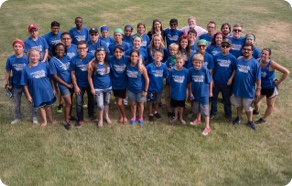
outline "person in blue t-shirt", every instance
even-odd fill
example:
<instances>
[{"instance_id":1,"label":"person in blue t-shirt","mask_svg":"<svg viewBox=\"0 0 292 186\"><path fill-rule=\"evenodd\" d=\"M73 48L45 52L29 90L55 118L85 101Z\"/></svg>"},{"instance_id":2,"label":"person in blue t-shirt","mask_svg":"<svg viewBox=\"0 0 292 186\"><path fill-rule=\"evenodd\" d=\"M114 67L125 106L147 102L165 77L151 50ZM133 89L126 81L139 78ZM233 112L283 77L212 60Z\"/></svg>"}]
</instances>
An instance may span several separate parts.
<instances>
[{"instance_id":1,"label":"person in blue t-shirt","mask_svg":"<svg viewBox=\"0 0 292 186\"><path fill-rule=\"evenodd\" d=\"M215 34L211 42L211 45L208 46L206 50L206 52L207 52L213 56L213 57L222 52L221 48L221 44L223 39L223 35L222 32L219 32L215 33Z\"/></svg>"},{"instance_id":2,"label":"person in blue t-shirt","mask_svg":"<svg viewBox=\"0 0 292 186\"><path fill-rule=\"evenodd\" d=\"M53 81L50 77L49 72L49 66L39 61L40 53L37 49L33 48L28 51L29 64L23 68L22 73L20 84L24 86L25 94L26 92L27 100L31 103L33 103L35 109L39 109L43 122L41 123L41 127L45 127L47 124L47 115L49 120L52 124L56 125L58 122L54 119L52 111L52 106L56 100L55 93L56 95L55 87Z\"/></svg>"},{"instance_id":3,"label":"person in blue t-shirt","mask_svg":"<svg viewBox=\"0 0 292 186\"><path fill-rule=\"evenodd\" d=\"M139 59L140 59L138 50L133 49L130 54L130 63L127 64L127 71L126 71L128 82L127 80L128 98L131 103L131 109L132 117L130 121L130 124L135 124L136 122L137 114L137 107L138 109L138 121L140 125L144 125L144 115L143 117L144 109L144 103L146 100L147 93L149 84L149 80L146 68L142 64L140 68L139 65Z\"/></svg>"},{"instance_id":4,"label":"person in blue t-shirt","mask_svg":"<svg viewBox=\"0 0 292 186\"><path fill-rule=\"evenodd\" d=\"M105 42L100 39L99 38L99 34L98 29L93 27L94 28L90 28L89 33L89 37L91 38L87 41L88 45L88 52L92 53L94 56L96 49L99 47L104 47L109 54L109 50Z\"/></svg>"},{"instance_id":5,"label":"person in blue t-shirt","mask_svg":"<svg viewBox=\"0 0 292 186\"><path fill-rule=\"evenodd\" d=\"M189 74L188 78L189 86L190 98L193 102L192 110L197 116L199 113L205 117L205 128L202 133L204 135L208 135L211 129L210 130L209 119L209 97L212 97L212 87L211 83L212 81L212 77L210 72L203 64L204 60L204 56L201 54L195 54L192 59L193 64L193 68L189 69ZM202 122L197 118L193 121L189 123L192 125L196 125Z\"/></svg>"},{"instance_id":6,"label":"person in blue t-shirt","mask_svg":"<svg viewBox=\"0 0 292 186\"><path fill-rule=\"evenodd\" d=\"M154 62L154 60L153 56L156 50L162 52L163 56L162 62L165 63L169 56L167 48L164 46L164 42L162 36L158 34L154 34L150 43L150 45L147 49L148 57L148 62L145 64L149 64Z\"/></svg>"},{"instance_id":7,"label":"person in blue t-shirt","mask_svg":"<svg viewBox=\"0 0 292 186\"><path fill-rule=\"evenodd\" d=\"M182 35L179 39L179 52L182 56L183 54L184 60L184 67L186 68L188 67L188 63L190 59L191 54L192 55L189 43L188 36L189 35Z\"/></svg>"},{"instance_id":8,"label":"person in blue t-shirt","mask_svg":"<svg viewBox=\"0 0 292 186\"><path fill-rule=\"evenodd\" d=\"M230 35L231 31L231 25L228 23L223 23L221 26L221 31L223 34L223 38L226 39L232 35Z\"/></svg>"},{"instance_id":9,"label":"person in blue t-shirt","mask_svg":"<svg viewBox=\"0 0 292 186\"><path fill-rule=\"evenodd\" d=\"M174 109L174 115L173 119L170 120L171 123L173 123L178 119L178 115L180 121L182 125L183 125L187 124L183 118L183 110L185 107L185 103L187 90L188 76L188 70L184 67L183 66L185 62L184 57L183 55L177 55L176 58L176 65L170 70L169 75L167 81L170 86L171 94L171 100L170 104Z\"/></svg>"},{"instance_id":10,"label":"person in blue t-shirt","mask_svg":"<svg viewBox=\"0 0 292 186\"><path fill-rule=\"evenodd\" d=\"M232 82L234 77L235 71L236 58L231 54L229 52L230 49L232 44L230 40L226 39L222 41L221 46L222 52L218 54L214 57L214 65L213 78L214 82L213 91L213 96L211 100L211 104L210 119L213 119L217 113L217 103L219 94L221 91L224 104L224 110L225 116L231 123L232 119L232 112L230 99L232 87Z\"/></svg>"},{"instance_id":11,"label":"person in blue t-shirt","mask_svg":"<svg viewBox=\"0 0 292 186\"><path fill-rule=\"evenodd\" d=\"M183 32L182 31L177 29L178 25L178 20L176 19L171 19L169 23L170 27L171 28L167 28L163 31L166 38L167 48L171 43L175 43L179 44L178 43L179 38L183 35Z\"/></svg>"},{"instance_id":12,"label":"person in blue t-shirt","mask_svg":"<svg viewBox=\"0 0 292 186\"><path fill-rule=\"evenodd\" d=\"M266 98L266 102L267 106L264 114L260 119L255 122L257 124L262 124L266 122L268 116L272 113L278 92L278 86L288 77L290 73L289 70L279 64L273 60L271 58L271 49L267 48L265 48L264 50L263 48L261 55L261 59L259 60L261 69L261 87L262 85L261 93L260 97L257 98L257 101L255 105L255 109L253 112L254 115L259 115L260 105L261 101L265 96ZM275 74L275 70L276 70L282 73L282 75L280 79L276 79Z\"/></svg>"},{"instance_id":13,"label":"person in blue t-shirt","mask_svg":"<svg viewBox=\"0 0 292 186\"><path fill-rule=\"evenodd\" d=\"M73 117L69 116L71 115L72 105L72 97L74 92L72 80L71 75L69 70L70 60L68 56L66 56L66 48L65 44L59 41L54 44L52 50L53 57L51 58L49 68L50 66L50 73L55 81L58 83L58 86L60 90L60 95L64 101L65 102L64 113L64 128L68 130L70 129L70 125L69 120L73 118Z\"/></svg>"},{"instance_id":14,"label":"person in blue t-shirt","mask_svg":"<svg viewBox=\"0 0 292 186\"><path fill-rule=\"evenodd\" d=\"M239 124L242 120L242 113L243 109L245 110L248 122L247 121L247 125L256 131L256 127L254 124L252 119L253 113L252 114L253 109L251 106L256 96L257 98L260 96L261 84L261 71L259 63L254 59L252 55L253 51L253 44L249 43L245 43L242 50L243 58L237 60L235 68L236 72L234 77L232 93L231 100L232 104L236 107L237 113L237 117L233 121L233 125ZM255 89L255 83L257 87Z\"/></svg>"},{"instance_id":15,"label":"person in blue t-shirt","mask_svg":"<svg viewBox=\"0 0 292 186\"><path fill-rule=\"evenodd\" d=\"M105 48L101 47L100 47L96 49L95 57L88 65L88 79L90 87L91 93L96 96L96 100L98 113L98 122L97 126L102 128L103 124L103 120L105 120L108 124L112 124L112 122L109 117L109 109L110 97L112 89L112 85L110 75L110 71L111 71L107 60L108 60L107 52L106 52Z\"/></svg>"},{"instance_id":16,"label":"person in blue t-shirt","mask_svg":"<svg viewBox=\"0 0 292 186\"><path fill-rule=\"evenodd\" d=\"M133 45L133 35L132 37L133 27L130 25L126 25L124 28L123 41L127 42L130 46L131 48Z\"/></svg>"},{"instance_id":17,"label":"person in blue t-shirt","mask_svg":"<svg viewBox=\"0 0 292 186\"><path fill-rule=\"evenodd\" d=\"M46 63L47 63L48 55L48 48L49 48L47 43L45 39L42 37L38 35L38 27L34 24L30 24L28 27L28 31L30 35L31 36L24 41L25 46L24 51L26 53L31 49L36 49L41 52L40 61Z\"/></svg>"},{"instance_id":18,"label":"person in blue t-shirt","mask_svg":"<svg viewBox=\"0 0 292 186\"><path fill-rule=\"evenodd\" d=\"M252 43L254 45L255 39L256 41L256 37L253 33L249 33L245 35L245 42ZM261 52L258 48L254 46L254 47L253 57L258 60L261 58Z\"/></svg>"},{"instance_id":19,"label":"person in blue t-shirt","mask_svg":"<svg viewBox=\"0 0 292 186\"><path fill-rule=\"evenodd\" d=\"M99 39L105 42L108 48L110 45L111 44L115 42L113 38L110 36L109 35L109 30L108 26L104 25L100 27L100 31L101 35L100 34Z\"/></svg>"},{"instance_id":20,"label":"person in blue t-shirt","mask_svg":"<svg viewBox=\"0 0 292 186\"><path fill-rule=\"evenodd\" d=\"M53 56L52 52L52 48L55 42L61 41L61 36L62 32L60 32L60 23L56 21L53 21L51 24L51 32L47 33L42 36L46 40L49 47L48 54L48 59L49 59Z\"/></svg>"},{"instance_id":21,"label":"person in blue t-shirt","mask_svg":"<svg viewBox=\"0 0 292 186\"><path fill-rule=\"evenodd\" d=\"M161 62L162 58L163 55L161 51L157 50L154 54L154 62L146 66L147 71L150 83L149 86L147 97L148 101L149 119L150 122L154 121L152 104L154 104L154 114L157 119L161 118L161 116L158 112L159 104L161 101L162 92L163 88L163 78L167 78L168 76L168 72L167 68L165 64Z\"/></svg>"},{"instance_id":22,"label":"person in blue t-shirt","mask_svg":"<svg viewBox=\"0 0 292 186\"><path fill-rule=\"evenodd\" d=\"M92 121L96 121L94 114L94 94L92 94L88 80L88 63L95 57L91 53L87 53L88 49L88 45L87 45L86 41L79 41L77 45L78 53L78 55L74 57L70 60L70 66L69 68L71 72L71 76L74 87L74 89L76 96L76 104L77 122L75 123L75 127L78 128L84 123L83 105L83 101L84 93L87 92L88 102L88 115L91 119Z\"/></svg>"},{"instance_id":23,"label":"person in blue t-shirt","mask_svg":"<svg viewBox=\"0 0 292 186\"><path fill-rule=\"evenodd\" d=\"M210 45L215 33L216 27L216 23L214 21L210 21L207 26L207 29L208 33L203 34L198 38L201 39L206 39L204 40L208 41L209 45Z\"/></svg>"},{"instance_id":24,"label":"person in blue t-shirt","mask_svg":"<svg viewBox=\"0 0 292 186\"><path fill-rule=\"evenodd\" d=\"M130 46L127 42L125 42L121 39L123 39L123 35L124 33L122 29L120 28L116 28L114 31L114 42L109 45L109 51L110 51L109 55L114 55L114 50L116 45L120 45L124 47L125 50L127 50L131 47Z\"/></svg>"},{"instance_id":25,"label":"person in blue t-shirt","mask_svg":"<svg viewBox=\"0 0 292 186\"><path fill-rule=\"evenodd\" d=\"M70 59L71 59L78 54L77 49L77 45L76 45L72 43L72 39L70 33L68 32L63 32L61 35L61 41L65 44L67 53L66 52L66 56Z\"/></svg>"},{"instance_id":26,"label":"person in blue t-shirt","mask_svg":"<svg viewBox=\"0 0 292 186\"><path fill-rule=\"evenodd\" d=\"M150 44L150 40L149 36L145 33L146 29L145 23L141 22L140 21L137 25L137 32L134 36L138 34L139 35L142 37L142 41L141 46L142 47L146 49L148 48Z\"/></svg>"},{"instance_id":27,"label":"person in blue t-shirt","mask_svg":"<svg viewBox=\"0 0 292 186\"><path fill-rule=\"evenodd\" d=\"M22 40L16 39L12 44L15 54L9 57L6 62L6 68L5 66L6 71L5 80L5 89L8 91L12 91L14 106L14 110L15 114L14 118L15 118L11 123L11 124L15 124L21 122L22 118L21 107L21 101L22 95L24 92L24 90L20 82L23 68L28 65L28 59L27 55L24 54L24 44ZM38 123L36 112L32 104L29 104L31 117L34 125Z\"/></svg>"},{"instance_id":28,"label":"person in blue t-shirt","mask_svg":"<svg viewBox=\"0 0 292 186\"><path fill-rule=\"evenodd\" d=\"M141 57L143 65L144 64L146 64L148 60L148 55L147 50L143 47L141 47L142 39L143 38L139 36L141 35L137 35L133 36L133 42L132 40L133 46L131 47L126 51L125 50L125 55L129 56L132 50L138 50L139 52L139 57Z\"/></svg>"},{"instance_id":29,"label":"person in blue t-shirt","mask_svg":"<svg viewBox=\"0 0 292 186\"><path fill-rule=\"evenodd\" d=\"M197 43L194 41L196 41L197 33L195 29L190 29L188 32L188 37L190 49L192 54L197 53Z\"/></svg>"},{"instance_id":30,"label":"person in blue t-shirt","mask_svg":"<svg viewBox=\"0 0 292 186\"><path fill-rule=\"evenodd\" d=\"M80 17L76 17L75 19L75 23L76 27L70 29L69 33L70 33L72 39L72 43L78 45L76 44L80 41L86 41L86 43L89 39L89 32L88 28L84 27L83 26L83 19Z\"/></svg>"},{"instance_id":31,"label":"person in blue t-shirt","mask_svg":"<svg viewBox=\"0 0 292 186\"><path fill-rule=\"evenodd\" d=\"M234 24L233 29L233 35L228 37L228 39L230 39L232 43L231 49L230 52L232 54L237 58L240 56L242 56L242 48L245 42L245 38L241 36L243 29L241 24Z\"/></svg>"}]
</instances>

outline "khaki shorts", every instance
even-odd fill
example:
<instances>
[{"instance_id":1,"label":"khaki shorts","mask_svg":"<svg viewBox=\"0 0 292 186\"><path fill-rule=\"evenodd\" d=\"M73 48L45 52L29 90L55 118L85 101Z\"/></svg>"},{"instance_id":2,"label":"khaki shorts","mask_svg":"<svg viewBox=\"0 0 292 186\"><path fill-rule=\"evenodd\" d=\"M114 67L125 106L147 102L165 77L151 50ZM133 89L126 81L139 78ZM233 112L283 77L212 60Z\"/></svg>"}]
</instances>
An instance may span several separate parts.
<instances>
[{"instance_id":1,"label":"khaki shorts","mask_svg":"<svg viewBox=\"0 0 292 186\"><path fill-rule=\"evenodd\" d=\"M207 117L209 116L209 104L205 105L203 105L198 102L194 101L193 104L192 111L196 114L200 113L202 116Z\"/></svg>"},{"instance_id":2,"label":"khaki shorts","mask_svg":"<svg viewBox=\"0 0 292 186\"><path fill-rule=\"evenodd\" d=\"M246 112L250 112L254 110L253 109L251 105L253 101L253 99L248 99L240 97L235 97L234 94L230 97L230 100L233 106L234 104L235 108L237 108L243 106L243 107Z\"/></svg>"}]
</instances>

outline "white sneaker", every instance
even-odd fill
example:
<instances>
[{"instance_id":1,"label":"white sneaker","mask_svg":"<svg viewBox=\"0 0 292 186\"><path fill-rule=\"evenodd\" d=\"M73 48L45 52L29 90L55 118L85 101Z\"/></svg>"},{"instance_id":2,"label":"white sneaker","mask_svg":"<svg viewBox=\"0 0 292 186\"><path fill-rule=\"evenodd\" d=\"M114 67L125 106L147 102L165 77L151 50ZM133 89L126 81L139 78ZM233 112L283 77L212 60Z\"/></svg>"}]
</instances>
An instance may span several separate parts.
<instances>
[{"instance_id":1,"label":"white sneaker","mask_svg":"<svg viewBox=\"0 0 292 186\"><path fill-rule=\"evenodd\" d=\"M38 124L38 121L37 117L33 117L32 120L33 125L34 124Z\"/></svg>"},{"instance_id":2,"label":"white sneaker","mask_svg":"<svg viewBox=\"0 0 292 186\"><path fill-rule=\"evenodd\" d=\"M22 121L20 119L16 119L11 122L12 126L14 124L16 124Z\"/></svg>"},{"instance_id":3,"label":"white sneaker","mask_svg":"<svg viewBox=\"0 0 292 186\"><path fill-rule=\"evenodd\" d=\"M128 100L127 99L123 99L123 101L124 105L128 105Z\"/></svg>"}]
</instances>

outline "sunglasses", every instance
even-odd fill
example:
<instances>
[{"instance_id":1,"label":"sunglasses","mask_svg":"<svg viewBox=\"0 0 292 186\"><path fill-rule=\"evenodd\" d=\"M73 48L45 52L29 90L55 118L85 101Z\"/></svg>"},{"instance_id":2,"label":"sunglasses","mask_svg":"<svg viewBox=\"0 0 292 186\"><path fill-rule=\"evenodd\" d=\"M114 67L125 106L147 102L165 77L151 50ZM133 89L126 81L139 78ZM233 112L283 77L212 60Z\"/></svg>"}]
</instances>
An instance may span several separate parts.
<instances>
[{"instance_id":1,"label":"sunglasses","mask_svg":"<svg viewBox=\"0 0 292 186\"><path fill-rule=\"evenodd\" d=\"M105 48L101 47L99 47L95 50L98 51L105 51Z\"/></svg>"},{"instance_id":2,"label":"sunglasses","mask_svg":"<svg viewBox=\"0 0 292 186\"><path fill-rule=\"evenodd\" d=\"M89 34L92 36L97 36L99 34L95 33L97 34Z\"/></svg>"},{"instance_id":3,"label":"sunglasses","mask_svg":"<svg viewBox=\"0 0 292 186\"><path fill-rule=\"evenodd\" d=\"M205 48L207 46L205 45L198 45L198 48Z\"/></svg>"},{"instance_id":4,"label":"sunglasses","mask_svg":"<svg viewBox=\"0 0 292 186\"><path fill-rule=\"evenodd\" d=\"M177 26L177 24L170 24L170 26Z\"/></svg>"},{"instance_id":5,"label":"sunglasses","mask_svg":"<svg viewBox=\"0 0 292 186\"><path fill-rule=\"evenodd\" d=\"M221 45L222 48L229 48L231 46L227 45Z\"/></svg>"},{"instance_id":6,"label":"sunglasses","mask_svg":"<svg viewBox=\"0 0 292 186\"><path fill-rule=\"evenodd\" d=\"M233 29L233 32L242 32L242 30L238 29Z\"/></svg>"}]
</instances>

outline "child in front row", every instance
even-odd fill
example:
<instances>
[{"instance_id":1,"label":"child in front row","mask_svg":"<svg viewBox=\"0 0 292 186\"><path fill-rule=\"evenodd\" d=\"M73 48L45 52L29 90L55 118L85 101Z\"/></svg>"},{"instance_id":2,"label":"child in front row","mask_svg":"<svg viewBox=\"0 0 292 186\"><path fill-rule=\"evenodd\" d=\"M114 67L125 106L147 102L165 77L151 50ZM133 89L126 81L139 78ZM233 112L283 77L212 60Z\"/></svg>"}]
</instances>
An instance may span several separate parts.
<instances>
[{"instance_id":1,"label":"child in front row","mask_svg":"<svg viewBox=\"0 0 292 186\"><path fill-rule=\"evenodd\" d=\"M195 54L192 59L193 67L189 69L189 73L188 80L190 82L189 87L190 91L190 97L192 98L193 102L193 112L196 114L200 113L201 115L205 117L205 123L206 125L204 130L202 134L207 136L211 129L210 130L209 121L209 95L211 98L212 94L212 86L210 86L212 79L210 71L204 66L203 67L204 57L202 54ZM200 124L199 123L195 121L194 121L189 123L192 125Z\"/></svg>"},{"instance_id":2,"label":"child in front row","mask_svg":"<svg viewBox=\"0 0 292 186\"><path fill-rule=\"evenodd\" d=\"M153 59L154 57L154 63L150 63L150 64L146 66L147 71L150 83L149 82L149 87L147 96L148 106L149 116L149 120L150 122L154 121L153 114L153 108L152 103L154 106L154 115L157 119L161 118L161 116L158 112L159 104L161 102L161 98L163 87L163 78L167 78L168 76L168 72L167 68L165 64L161 62L162 58L163 55L161 51L155 51L154 54Z\"/></svg>"},{"instance_id":3,"label":"child in front row","mask_svg":"<svg viewBox=\"0 0 292 186\"><path fill-rule=\"evenodd\" d=\"M171 100L170 104L174 109L175 114L173 119L170 120L171 123L175 122L178 118L178 114L179 115L181 124L184 125L186 124L185 120L183 120L183 110L185 106L186 94L188 78L188 71L187 69L183 67L185 62L184 59L183 55L177 55L176 58L176 65L170 70L169 75L167 81L170 85L171 95Z\"/></svg>"}]
</instances>

